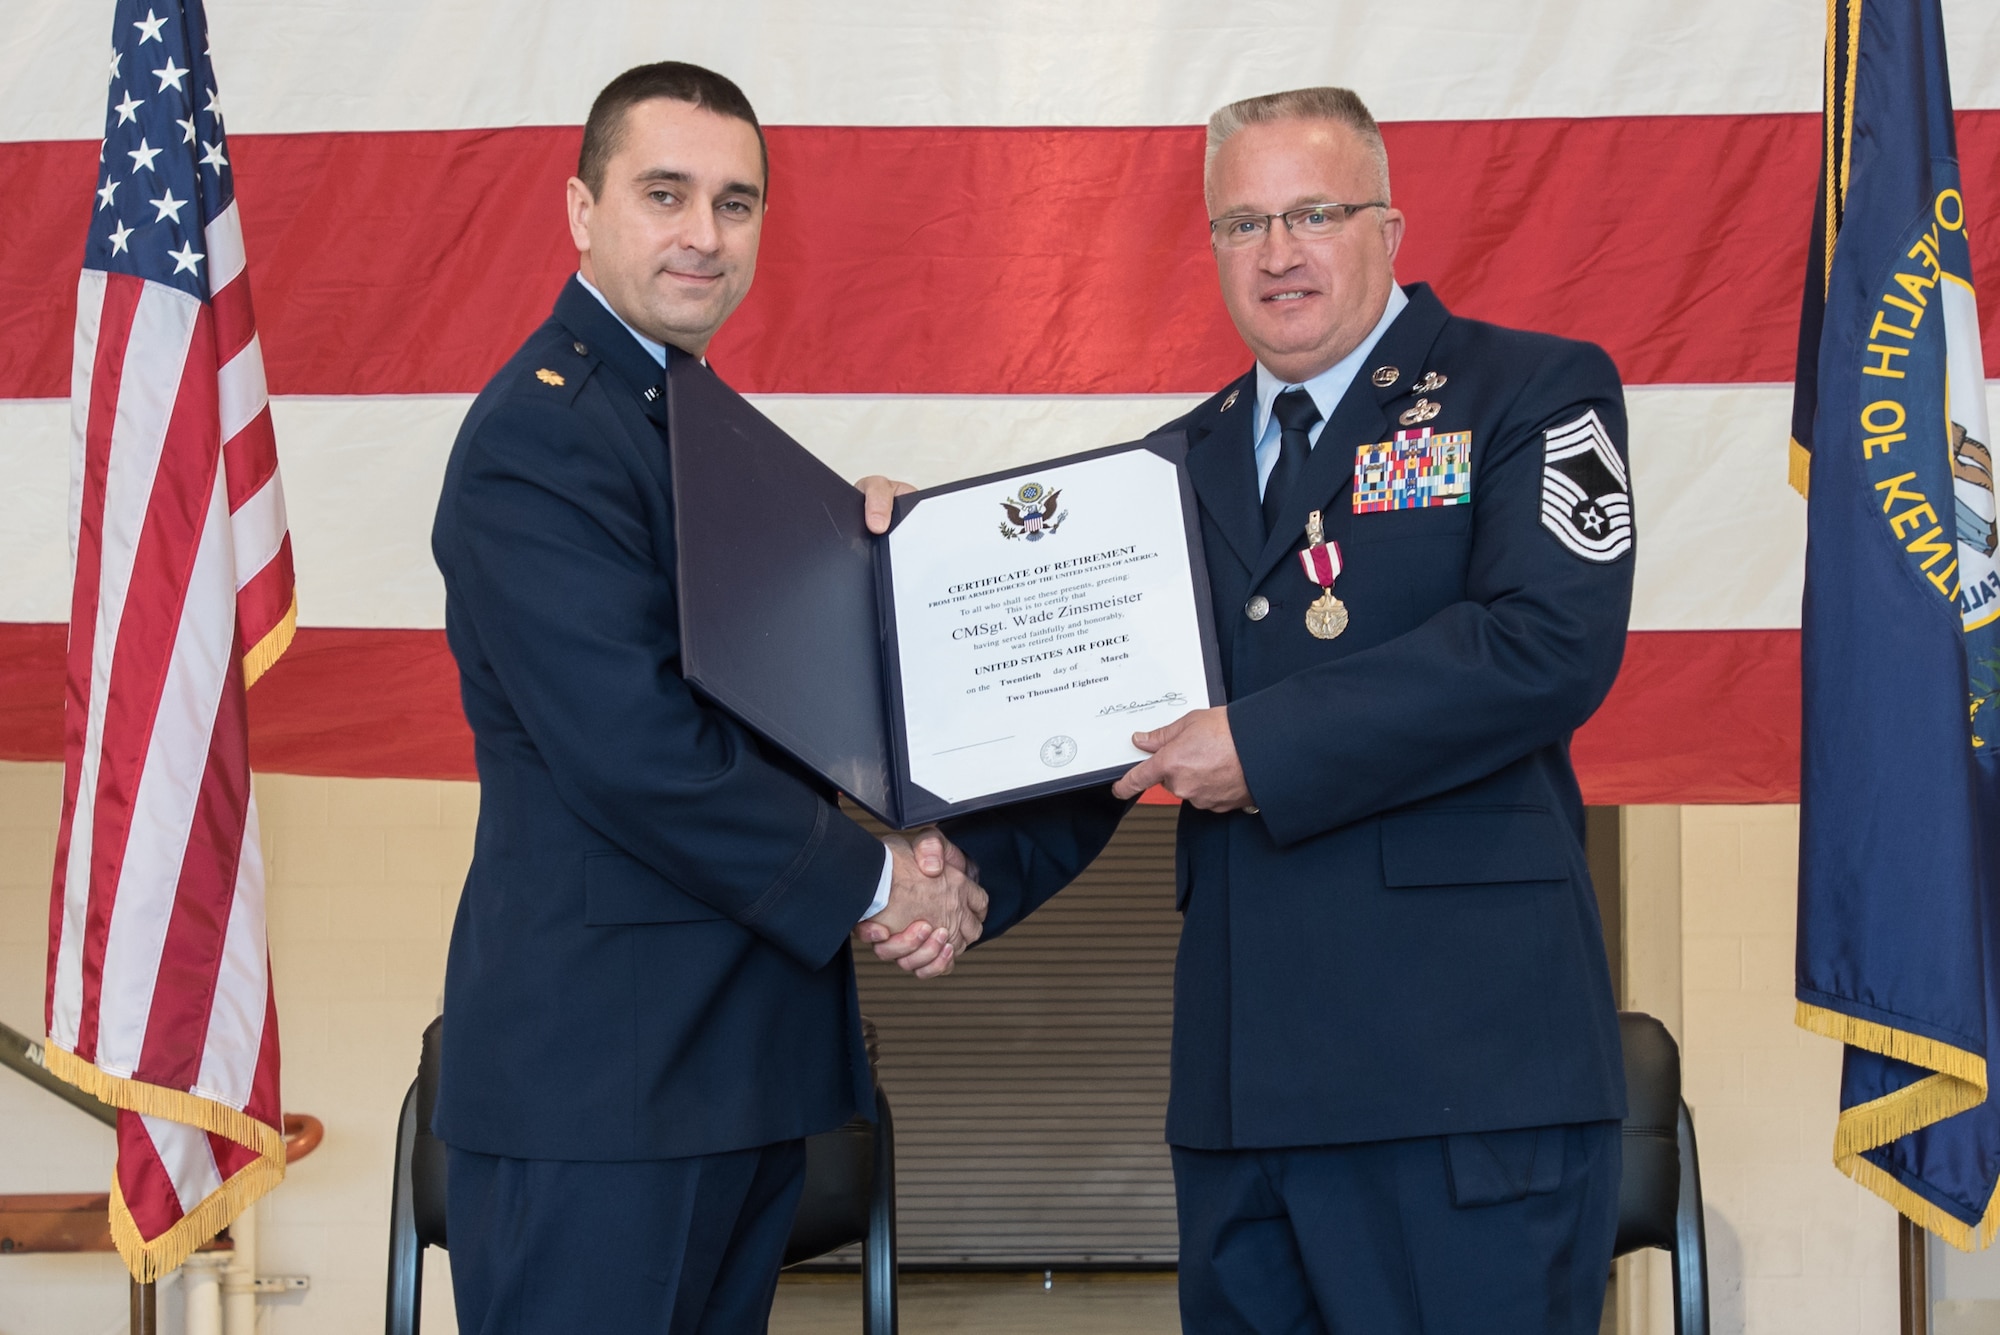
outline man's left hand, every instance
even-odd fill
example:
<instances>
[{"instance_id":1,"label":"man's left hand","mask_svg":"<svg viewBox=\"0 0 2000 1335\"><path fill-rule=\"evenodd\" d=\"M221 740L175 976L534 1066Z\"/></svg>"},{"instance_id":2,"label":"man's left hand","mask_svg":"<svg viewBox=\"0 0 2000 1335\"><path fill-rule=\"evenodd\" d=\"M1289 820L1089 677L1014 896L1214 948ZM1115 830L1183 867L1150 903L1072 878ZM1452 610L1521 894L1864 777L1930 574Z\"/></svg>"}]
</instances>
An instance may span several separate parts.
<instances>
[{"instance_id":1,"label":"man's left hand","mask_svg":"<svg viewBox=\"0 0 2000 1335\"><path fill-rule=\"evenodd\" d=\"M865 520L870 532L879 535L887 532L892 515L894 498L917 491L912 484L893 480L880 475L870 475L855 482L856 488L863 492L865 500Z\"/></svg>"},{"instance_id":2,"label":"man's left hand","mask_svg":"<svg viewBox=\"0 0 2000 1335\"><path fill-rule=\"evenodd\" d=\"M1158 783L1182 800L1204 810L1227 811L1250 807L1251 798L1230 730L1226 708L1214 707L1191 712L1160 729L1134 734L1133 744L1150 755L1114 783L1113 795L1130 800Z\"/></svg>"}]
</instances>

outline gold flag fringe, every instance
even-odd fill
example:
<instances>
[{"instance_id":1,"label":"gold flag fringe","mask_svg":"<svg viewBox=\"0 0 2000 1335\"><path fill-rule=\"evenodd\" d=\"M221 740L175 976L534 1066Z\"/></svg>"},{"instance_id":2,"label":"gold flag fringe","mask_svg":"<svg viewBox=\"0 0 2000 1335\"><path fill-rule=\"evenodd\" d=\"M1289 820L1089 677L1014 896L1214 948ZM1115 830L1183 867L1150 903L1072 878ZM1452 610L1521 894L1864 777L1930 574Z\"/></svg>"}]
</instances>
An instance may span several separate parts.
<instances>
[{"instance_id":1,"label":"gold flag fringe","mask_svg":"<svg viewBox=\"0 0 2000 1335\"><path fill-rule=\"evenodd\" d=\"M134 1278L146 1284L164 1278L284 1179L282 1150L276 1162L260 1157L234 1175L160 1236L149 1241L143 1238L123 1196L115 1171L111 1183L110 1229L115 1247Z\"/></svg>"},{"instance_id":2,"label":"gold flag fringe","mask_svg":"<svg viewBox=\"0 0 2000 1335\"><path fill-rule=\"evenodd\" d=\"M1795 1023L1810 1032L1912 1064L1975 1086L1978 1094L1967 1107L1983 1102L1987 1088L1986 1064L1983 1056L1941 1042L1801 1001L1796 1008Z\"/></svg>"},{"instance_id":3,"label":"gold flag fringe","mask_svg":"<svg viewBox=\"0 0 2000 1335\"><path fill-rule=\"evenodd\" d=\"M123 1199L114 1171L111 1193L110 1224L114 1243L135 1279L149 1283L167 1274L237 1217L242 1211L280 1183L285 1175L285 1149L282 1130L219 1102L183 1091L111 1075L51 1042L43 1046L43 1065L58 1077L113 1106L143 1115L177 1121L227 1138L253 1150L259 1156L156 1239L145 1240Z\"/></svg>"},{"instance_id":4,"label":"gold flag fringe","mask_svg":"<svg viewBox=\"0 0 2000 1335\"><path fill-rule=\"evenodd\" d=\"M282 655L289 647L295 635L298 611L297 593L294 589L290 606L280 621L243 655L243 670L245 690L253 685Z\"/></svg>"},{"instance_id":5,"label":"gold flag fringe","mask_svg":"<svg viewBox=\"0 0 2000 1335\"><path fill-rule=\"evenodd\" d=\"M1845 1162L1836 1157L1836 1165L1856 1182L1879 1196L1915 1223L1961 1251L1972 1252L1989 1246L2000 1231L2000 1187L1989 1201L1982 1222L1974 1227L1943 1211L1911 1190L1871 1161L1854 1156Z\"/></svg>"},{"instance_id":6,"label":"gold flag fringe","mask_svg":"<svg viewBox=\"0 0 2000 1335\"><path fill-rule=\"evenodd\" d=\"M1803 498L1809 497L1811 455L1795 438L1790 443L1788 480L1793 489Z\"/></svg>"},{"instance_id":7,"label":"gold flag fringe","mask_svg":"<svg viewBox=\"0 0 2000 1335\"><path fill-rule=\"evenodd\" d=\"M1965 1252L1986 1246L2000 1230L2000 1188L1989 1202L1983 1220L1975 1229L1938 1208L1861 1155L1871 1150L1984 1103L1989 1088L1983 1057L1935 1040L1803 1002L1796 1003L1795 1023L1807 1031L1933 1071L1931 1075L1878 1099L1840 1111L1832 1156L1840 1171L1884 1199L1912 1221Z\"/></svg>"}]
</instances>

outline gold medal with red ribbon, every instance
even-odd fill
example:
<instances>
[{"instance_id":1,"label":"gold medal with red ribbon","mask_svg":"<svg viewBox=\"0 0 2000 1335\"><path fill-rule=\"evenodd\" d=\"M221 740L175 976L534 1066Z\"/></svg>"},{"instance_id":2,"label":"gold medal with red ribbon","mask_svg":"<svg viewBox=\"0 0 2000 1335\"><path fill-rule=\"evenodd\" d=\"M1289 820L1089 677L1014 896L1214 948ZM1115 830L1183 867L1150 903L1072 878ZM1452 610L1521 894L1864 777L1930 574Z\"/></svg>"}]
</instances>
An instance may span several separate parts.
<instances>
[{"instance_id":1,"label":"gold medal with red ribbon","mask_svg":"<svg viewBox=\"0 0 2000 1335\"><path fill-rule=\"evenodd\" d=\"M1297 553L1304 574L1323 590L1321 596L1309 605L1305 618L1307 629L1315 638L1329 640L1337 637L1348 627L1349 615L1345 606L1333 593L1332 587L1342 568L1340 551L1337 543L1328 543L1325 539L1321 512L1316 510L1309 515L1307 526L1308 546Z\"/></svg>"}]
</instances>

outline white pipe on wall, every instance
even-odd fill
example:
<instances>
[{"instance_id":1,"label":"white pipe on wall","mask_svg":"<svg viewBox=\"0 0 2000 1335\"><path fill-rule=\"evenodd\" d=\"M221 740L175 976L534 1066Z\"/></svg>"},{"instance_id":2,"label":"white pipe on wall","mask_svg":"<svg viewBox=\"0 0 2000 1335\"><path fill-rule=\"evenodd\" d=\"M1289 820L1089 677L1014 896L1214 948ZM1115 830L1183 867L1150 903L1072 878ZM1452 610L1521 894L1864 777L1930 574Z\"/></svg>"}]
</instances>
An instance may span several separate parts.
<instances>
[{"instance_id":1,"label":"white pipe on wall","mask_svg":"<svg viewBox=\"0 0 2000 1335\"><path fill-rule=\"evenodd\" d=\"M257 1219L259 1206L252 1204L232 1223L230 1232L235 1243L233 1258L222 1276L222 1321L220 1335L255 1335L257 1318L257 1298L255 1283L258 1274L257 1247Z\"/></svg>"},{"instance_id":2,"label":"white pipe on wall","mask_svg":"<svg viewBox=\"0 0 2000 1335\"><path fill-rule=\"evenodd\" d=\"M191 1255L181 1267L185 1335L223 1335L223 1321L221 1288L223 1271L230 1259L223 1253L210 1252Z\"/></svg>"}]
</instances>

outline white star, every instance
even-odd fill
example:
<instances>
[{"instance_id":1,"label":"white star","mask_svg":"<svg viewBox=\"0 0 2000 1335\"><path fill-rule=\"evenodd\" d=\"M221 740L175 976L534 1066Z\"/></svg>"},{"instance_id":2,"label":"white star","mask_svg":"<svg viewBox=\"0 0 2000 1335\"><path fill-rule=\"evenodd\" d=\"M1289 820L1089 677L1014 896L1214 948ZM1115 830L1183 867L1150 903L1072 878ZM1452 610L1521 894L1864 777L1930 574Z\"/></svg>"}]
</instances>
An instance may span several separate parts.
<instances>
[{"instance_id":1,"label":"white star","mask_svg":"<svg viewBox=\"0 0 2000 1335\"><path fill-rule=\"evenodd\" d=\"M120 76L120 67L122 59L122 53L114 47L109 62L109 78L114 81Z\"/></svg>"},{"instance_id":2,"label":"white star","mask_svg":"<svg viewBox=\"0 0 2000 1335\"><path fill-rule=\"evenodd\" d=\"M159 92L171 87L178 91L183 91L181 81L189 71L175 66L171 54L165 67L151 72L160 79Z\"/></svg>"},{"instance_id":3,"label":"white star","mask_svg":"<svg viewBox=\"0 0 2000 1335\"><path fill-rule=\"evenodd\" d=\"M148 41L162 41L160 30L168 20L156 17L153 11L150 7L147 16L144 20L137 21L132 25L141 32L140 45Z\"/></svg>"},{"instance_id":4,"label":"white star","mask_svg":"<svg viewBox=\"0 0 2000 1335\"><path fill-rule=\"evenodd\" d=\"M179 223L179 210L187 206L189 201L174 199L170 188L164 192L164 198L148 201L158 210L155 222L171 217L174 222Z\"/></svg>"},{"instance_id":5,"label":"white star","mask_svg":"<svg viewBox=\"0 0 2000 1335\"><path fill-rule=\"evenodd\" d=\"M204 113L215 116L218 120L222 119L223 114L217 89L211 88L208 92L208 100L206 105L203 109Z\"/></svg>"},{"instance_id":6,"label":"white star","mask_svg":"<svg viewBox=\"0 0 2000 1335\"><path fill-rule=\"evenodd\" d=\"M118 183L107 178L106 183L97 193L100 200L99 209L114 206L114 196Z\"/></svg>"},{"instance_id":7,"label":"white star","mask_svg":"<svg viewBox=\"0 0 2000 1335\"><path fill-rule=\"evenodd\" d=\"M196 271L196 263L204 258L204 254L192 251L191 241L184 241L182 250L166 252L176 261L175 273Z\"/></svg>"},{"instance_id":8,"label":"white star","mask_svg":"<svg viewBox=\"0 0 2000 1335\"><path fill-rule=\"evenodd\" d=\"M1582 517L1582 527L1588 532L1594 535L1604 528L1607 521L1602 512L1593 505L1584 511Z\"/></svg>"},{"instance_id":9,"label":"white star","mask_svg":"<svg viewBox=\"0 0 2000 1335\"><path fill-rule=\"evenodd\" d=\"M146 139L142 137L140 148L135 151L129 151L128 155L134 160L134 175L140 168L153 171L153 160L162 150L149 147Z\"/></svg>"},{"instance_id":10,"label":"white star","mask_svg":"<svg viewBox=\"0 0 2000 1335\"><path fill-rule=\"evenodd\" d=\"M136 120L136 110L144 105L143 101L134 99L129 91L124 101L115 105L113 109L118 112L119 118L117 124L122 124Z\"/></svg>"},{"instance_id":11,"label":"white star","mask_svg":"<svg viewBox=\"0 0 2000 1335\"><path fill-rule=\"evenodd\" d=\"M184 143L194 143L196 139L196 129L194 120L192 116L178 120L174 122L184 130Z\"/></svg>"},{"instance_id":12,"label":"white star","mask_svg":"<svg viewBox=\"0 0 2000 1335\"><path fill-rule=\"evenodd\" d=\"M221 143L211 144L203 141L204 154L199 160L199 164L213 167L219 170L228 165L226 158L222 155L222 147Z\"/></svg>"},{"instance_id":13,"label":"white star","mask_svg":"<svg viewBox=\"0 0 2000 1335\"><path fill-rule=\"evenodd\" d=\"M127 253L127 242L135 230L121 223L117 228L109 234L113 254Z\"/></svg>"}]
</instances>

